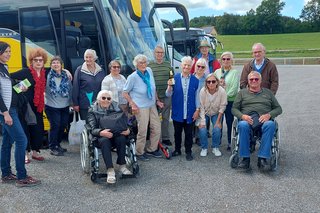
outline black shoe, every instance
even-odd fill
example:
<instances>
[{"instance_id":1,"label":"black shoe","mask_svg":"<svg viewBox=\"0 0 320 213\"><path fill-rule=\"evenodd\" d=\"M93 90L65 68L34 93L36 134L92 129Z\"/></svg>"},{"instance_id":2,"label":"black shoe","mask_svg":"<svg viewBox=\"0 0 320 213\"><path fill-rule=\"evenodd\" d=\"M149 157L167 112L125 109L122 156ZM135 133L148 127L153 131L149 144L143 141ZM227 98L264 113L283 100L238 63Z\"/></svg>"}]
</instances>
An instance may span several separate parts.
<instances>
[{"instance_id":1,"label":"black shoe","mask_svg":"<svg viewBox=\"0 0 320 213\"><path fill-rule=\"evenodd\" d=\"M65 152L67 152L67 149L63 148L60 146L58 146L57 149L64 153Z\"/></svg>"},{"instance_id":2,"label":"black shoe","mask_svg":"<svg viewBox=\"0 0 320 213\"><path fill-rule=\"evenodd\" d=\"M162 144L169 146L172 146L172 142L169 140L162 140Z\"/></svg>"},{"instance_id":3,"label":"black shoe","mask_svg":"<svg viewBox=\"0 0 320 213\"><path fill-rule=\"evenodd\" d=\"M64 154L64 153L57 149L51 149L50 152L51 155L58 156L63 156Z\"/></svg>"},{"instance_id":4,"label":"black shoe","mask_svg":"<svg viewBox=\"0 0 320 213\"><path fill-rule=\"evenodd\" d=\"M269 166L266 159L264 158L260 158L259 156L257 165L259 169L264 170Z\"/></svg>"},{"instance_id":5,"label":"black shoe","mask_svg":"<svg viewBox=\"0 0 320 213\"><path fill-rule=\"evenodd\" d=\"M250 167L250 158L243 158L243 159L238 165L238 169L244 170L248 170Z\"/></svg>"},{"instance_id":6,"label":"black shoe","mask_svg":"<svg viewBox=\"0 0 320 213\"><path fill-rule=\"evenodd\" d=\"M192 161L193 159L193 158L192 154L186 154L186 160L188 161Z\"/></svg>"},{"instance_id":7,"label":"black shoe","mask_svg":"<svg viewBox=\"0 0 320 213\"><path fill-rule=\"evenodd\" d=\"M181 155L181 151L176 151L176 150L172 152L172 156L175 157L176 156L180 156Z\"/></svg>"},{"instance_id":8,"label":"black shoe","mask_svg":"<svg viewBox=\"0 0 320 213\"><path fill-rule=\"evenodd\" d=\"M231 151L231 147L229 145L227 148L227 151Z\"/></svg>"}]
</instances>

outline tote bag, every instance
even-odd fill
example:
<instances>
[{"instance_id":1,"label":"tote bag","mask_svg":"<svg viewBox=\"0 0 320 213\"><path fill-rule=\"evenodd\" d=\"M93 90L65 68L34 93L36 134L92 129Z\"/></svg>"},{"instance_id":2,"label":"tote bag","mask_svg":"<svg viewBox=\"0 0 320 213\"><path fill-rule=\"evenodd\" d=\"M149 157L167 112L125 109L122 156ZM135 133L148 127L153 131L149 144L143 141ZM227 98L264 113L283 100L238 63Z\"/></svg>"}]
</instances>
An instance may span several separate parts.
<instances>
[{"instance_id":1,"label":"tote bag","mask_svg":"<svg viewBox=\"0 0 320 213\"><path fill-rule=\"evenodd\" d=\"M100 120L99 122L99 126L103 129L110 129L111 132L115 134L119 134L123 131L127 130L128 126L127 125L128 120L127 117L124 112L112 112L108 114L103 116Z\"/></svg>"},{"instance_id":2,"label":"tote bag","mask_svg":"<svg viewBox=\"0 0 320 213\"><path fill-rule=\"evenodd\" d=\"M70 145L75 145L80 144L81 140L81 134L82 132L85 128L85 120L81 120L80 115L80 114L74 111L73 114L73 121L71 122L69 131L68 136L68 140ZM77 118L78 117L78 121L77 121L76 117ZM77 113L78 115L77 117L76 115Z\"/></svg>"}]
</instances>

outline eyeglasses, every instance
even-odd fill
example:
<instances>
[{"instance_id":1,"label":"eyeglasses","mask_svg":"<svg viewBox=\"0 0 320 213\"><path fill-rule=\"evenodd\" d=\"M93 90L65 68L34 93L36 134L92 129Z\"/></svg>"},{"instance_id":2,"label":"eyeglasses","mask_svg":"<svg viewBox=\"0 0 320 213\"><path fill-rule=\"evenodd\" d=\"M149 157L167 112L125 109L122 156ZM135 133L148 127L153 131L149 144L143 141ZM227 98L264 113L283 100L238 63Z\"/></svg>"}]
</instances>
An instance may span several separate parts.
<instances>
[{"instance_id":1,"label":"eyeglasses","mask_svg":"<svg viewBox=\"0 0 320 213\"><path fill-rule=\"evenodd\" d=\"M251 82L255 81L259 81L259 78L251 78L249 79Z\"/></svg>"},{"instance_id":2,"label":"eyeglasses","mask_svg":"<svg viewBox=\"0 0 320 213\"><path fill-rule=\"evenodd\" d=\"M222 58L223 61L227 60L228 61L232 60L230 59L232 58Z\"/></svg>"},{"instance_id":3,"label":"eyeglasses","mask_svg":"<svg viewBox=\"0 0 320 213\"><path fill-rule=\"evenodd\" d=\"M253 54L258 54L262 53L262 51L254 51Z\"/></svg>"},{"instance_id":4,"label":"eyeglasses","mask_svg":"<svg viewBox=\"0 0 320 213\"><path fill-rule=\"evenodd\" d=\"M113 69L120 69L122 67L118 66L112 66Z\"/></svg>"},{"instance_id":5,"label":"eyeglasses","mask_svg":"<svg viewBox=\"0 0 320 213\"><path fill-rule=\"evenodd\" d=\"M200 68L204 69L205 67L206 66L197 65L198 68L200 69Z\"/></svg>"},{"instance_id":6,"label":"eyeglasses","mask_svg":"<svg viewBox=\"0 0 320 213\"><path fill-rule=\"evenodd\" d=\"M139 62L137 63L142 65L148 63L145 61L140 62L142 61Z\"/></svg>"},{"instance_id":7,"label":"eyeglasses","mask_svg":"<svg viewBox=\"0 0 320 213\"><path fill-rule=\"evenodd\" d=\"M34 58L33 61L36 62L43 62L43 59L38 59Z\"/></svg>"},{"instance_id":8,"label":"eyeglasses","mask_svg":"<svg viewBox=\"0 0 320 213\"><path fill-rule=\"evenodd\" d=\"M110 101L111 99L111 97L101 97L102 100L106 100Z\"/></svg>"},{"instance_id":9,"label":"eyeglasses","mask_svg":"<svg viewBox=\"0 0 320 213\"><path fill-rule=\"evenodd\" d=\"M208 80L205 82L208 84L215 84L216 82L216 80L210 80L212 81Z\"/></svg>"},{"instance_id":10,"label":"eyeglasses","mask_svg":"<svg viewBox=\"0 0 320 213\"><path fill-rule=\"evenodd\" d=\"M155 53L159 54L163 54L165 52L156 51Z\"/></svg>"}]
</instances>

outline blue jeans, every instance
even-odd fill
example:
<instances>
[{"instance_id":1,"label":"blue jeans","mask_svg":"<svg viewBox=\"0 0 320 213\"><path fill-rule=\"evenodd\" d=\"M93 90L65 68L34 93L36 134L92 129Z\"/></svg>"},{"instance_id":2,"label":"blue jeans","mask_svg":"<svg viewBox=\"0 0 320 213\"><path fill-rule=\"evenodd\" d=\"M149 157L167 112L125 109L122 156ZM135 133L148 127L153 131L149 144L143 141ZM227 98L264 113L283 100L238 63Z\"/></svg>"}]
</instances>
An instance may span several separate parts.
<instances>
[{"instance_id":1,"label":"blue jeans","mask_svg":"<svg viewBox=\"0 0 320 213\"><path fill-rule=\"evenodd\" d=\"M49 145L49 149L53 149L60 145L61 142L63 137L64 131L68 124L69 118L69 107L61 108L54 108L46 105L45 107L45 111L47 116L50 123Z\"/></svg>"},{"instance_id":2,"label":"blue jeans","mask_svg":"<svg viewBox=\"0 0 320 213\"><path fill-rule=\"evenodd\" d=\"M221 129L217 127L213 127L212 134L212 147L215 148L219 148L221 141ZM202 149L207 149L208 147L208 143L207 130L206 126L203 128L199 128L199 136ZM210 117L206 115L206 121L211 120L213 126L214 124L215 126L216 121L218 117L218 114L217 114ZM222 121L221 122L222 124Z\"/></svg>"},{"instance_id":3,"label":"blue jeans","mask_svg":"<svg viewBox=\"0 0 320 213\"><path fill-rule=\"evenodd\" d=\"M1 165L2 177L8 176L12 173L10 164L11 156L11 149L14 142L15 142L15 159L17 174L17 179L26 179L27 173L25 167L25 152L27 144L27 138L19 120L17 112L15 108L10 108L9 113L14 123L10 126L5 123L3 115L0 115L0 122L2 126L3 130L3 136L1 154Z\"/></svg>"},{"instance_id":4,"label":"blue jeans","mask_svg":"<svg viewBox=\"0 0 320 213\"><path fill-rule=\"evenodd\" d=\"M274 121L269 120L264 123L263 124L261 128L262 132L261 143L259 148L258 157L265 158L269 159L271 156L271 146L275 131L275 125ZM239 139L239 151L240 157L250 157L250 139L251 125L246 121L239 121L238 125Z\"/></svg>"}]
</instances>

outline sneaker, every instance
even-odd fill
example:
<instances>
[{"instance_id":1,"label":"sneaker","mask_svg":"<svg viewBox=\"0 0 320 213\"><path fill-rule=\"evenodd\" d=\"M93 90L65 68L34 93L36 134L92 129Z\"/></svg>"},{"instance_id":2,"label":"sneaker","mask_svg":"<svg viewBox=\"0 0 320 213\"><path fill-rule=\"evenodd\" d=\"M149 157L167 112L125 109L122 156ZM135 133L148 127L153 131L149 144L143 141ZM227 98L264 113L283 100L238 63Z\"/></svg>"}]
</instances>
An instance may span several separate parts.
<instances>
[{"instance_id":1,"label":"sneaker","mask_svg":"<svg viewBox=\"0 0 320 213\"><path fill-rule=\"evenodd\" d=\"M158 151L155 151L151 152L146 152L145 154L149 156L152 156L156 158L162 158L162 156L160 152Z\"/></svg>"},{"instance_id":2,"label":"sneaker","mask_svg":"<svg viewBox=\"0 0 320 213\"><path fill-rule=\"evenodd\" d=\"M200 153L200 156L203 157L207 156L207 149L202 149Z\"/></svg>"},{"instance_id":3,"label":"sneaker","mask_svg":"<svg viewBox=\"0 0 320 213\"><path fill-rule=\"evenodd\" d=\"M112 184L114 184L116 181L115 173L114 168L109 168L107 171L107 183Z\"/></svg>"},{"instance_id":4,"label":"sneaker","mask_svg":"<svg viewBox=\"0 0 320 213\"><path fill-rule=\"evenodd\" d=\"M218 157L222 155L222 154L219 149L220 148L213 148L212 151L213 154Z\"/></svg>"},{"instance_id":5,"label":"sneaker","mask_svg":"<svg viewBox=\"0 0 320 213\"><path fill-rule=\"evenodd\" d=\"M25 179L17 180L16 181L16 186L19 187L28 187L35 186L41 184L41 181L33 178L31 176L27 176Z\"/></svg>"},{"instance_id":6,"label":"sneaker","mask_svg":"<svg viewBox=\"0 0 320 213\"><path fill-rule=\"evenodd\" d=\"M67 149L63 148L60 146L58 146L57 149L62 152L65 153L63 152L67 152Z\"/></svg>"},{"instance_id":7,"label":"sneaker","mask_svg":"<svg viewBox=\"0 0 320 213\"><path fill-rule=\"evenodd\" d=\"M58 156L62 156L65 154L63 152L57 149L51 149L50 152L51 155Z\"/></svg>"},{"instance_id":8,"label":"sneaker","mask_svg":"<svg viewBox=\"0 0 320 213\"><path fill-rule=\"evenodd\" d=\"M17 179L16 175L15 175L11 173L10 175L6 176L1 178L1 182L4 183L10 183L17 180Z\"/></svg>"},{"instance_id":9,"label":"sneaker","mask_svg":"<svg viewBox=\"0 0 320 213\"><path fill-rule=\"evenodd\" d=\"M137 159L143 161L149 161L150 160L147 156L146 154L141 154L143 155L136 155Z\"/></svg>"},{"instance_id":10,"label":"sneaker","mask_svg":"<svg viewBox=\"0 0 320 213\"><path fill-rule=\"evenodd\" d=\"M172 142L169 140L162 140L162 144L169 146L172 146Z\"/></svg>"},{"instance_id":11,"label":"sneaker","mask_svg":"<svg viewBox=\"0 0 320 213\"><path fill-rule=\"evenodd\" d=\"M193 157L191 153L187 153L189 154L186 154L186 160L188 161L192 161L193 159Z\"/></svg>"},{"instance_id":12,"label":"sneaker","mask_svg":"<svg viewBox=\"0 0 320 213\"><path fill-rule=\"evenodd\" d=\"M250 158L246 158L244 157L240 163L239 163L237 168L241 170L249 170L250 168Z\"/></svg>"},{"instance_id":13,"label":"sneaker","mask_svg":"<svg viewBox=\"0 0 320 213\"><path fill-rule=\"evenodd\" d=\"M132 175L132 172L125 166L127 165L121 165L119 171L124 175Z\"/></svg>"}]
</instances>

